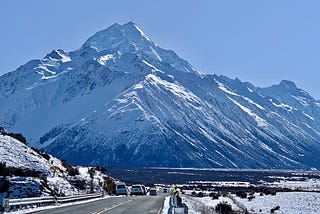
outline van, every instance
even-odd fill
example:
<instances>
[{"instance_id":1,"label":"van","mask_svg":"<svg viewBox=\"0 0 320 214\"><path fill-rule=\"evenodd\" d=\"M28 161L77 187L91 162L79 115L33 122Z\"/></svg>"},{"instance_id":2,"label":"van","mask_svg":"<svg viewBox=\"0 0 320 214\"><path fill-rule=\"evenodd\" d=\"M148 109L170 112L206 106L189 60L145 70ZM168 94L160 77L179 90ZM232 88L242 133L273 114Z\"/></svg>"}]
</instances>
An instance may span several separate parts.
<instances>
[{"instance_id":1,"label":"van","mask_svg":"<svg viewBox=\"0 0 320 214\"><path fill-rule=\"evenodd\" d=\"M126 184L122 182L118 183L116 185L116 195L128 195L127 188Z\"/></svg>"}]
</instances>

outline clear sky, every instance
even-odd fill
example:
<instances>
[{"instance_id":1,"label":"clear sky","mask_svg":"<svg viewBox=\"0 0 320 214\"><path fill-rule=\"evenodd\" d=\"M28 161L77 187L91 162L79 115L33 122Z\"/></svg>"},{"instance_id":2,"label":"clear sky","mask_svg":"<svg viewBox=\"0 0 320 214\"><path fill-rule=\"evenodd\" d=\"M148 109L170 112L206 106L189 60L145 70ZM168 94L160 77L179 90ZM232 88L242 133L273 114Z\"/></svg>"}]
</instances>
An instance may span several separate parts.
<instances>
[{"instance_id":1,"label":"clear sky","mask_svg":"<svg viewBox=\"0 0 320 214\"><path fill-rule=\"evenodd\" d=\"M122 24L131 21L135 22L152 40L162 48L174 50L178 55L187 60L195 67L205 73L212 73L225 75L231 78L237 77L243 81L247 81L262 87L277 84L284 79L294 81L298 87L304 89L317 99L320 99L320 1L316 0L182 0L108 0L56 0L52 1L34 0L0 0L0 75L13 70L32 59L43 57L53 49L63 49L69 51L79 48L86 39L99 30L104 29L116 22Z\"/></svg>"}]
</instances>

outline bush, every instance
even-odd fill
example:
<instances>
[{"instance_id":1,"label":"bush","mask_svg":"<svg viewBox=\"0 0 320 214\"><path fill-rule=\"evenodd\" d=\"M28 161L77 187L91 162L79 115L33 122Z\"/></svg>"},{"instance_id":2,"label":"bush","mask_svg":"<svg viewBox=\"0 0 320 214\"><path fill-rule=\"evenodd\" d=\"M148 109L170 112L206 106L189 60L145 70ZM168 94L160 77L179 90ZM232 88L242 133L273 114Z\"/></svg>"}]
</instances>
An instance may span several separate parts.
<instances>
[{"instance_id":1,"label":"bush","mask_svg":"<svg viewBox=\"0 0 320 214\"><path fill-rule=\"evenodd\" d=\"M226 203L220 202L220 203L216 205L215 210L217 212L223 214L232 214L233 210L232 212L232 206Z\"/></svg>"},{"instance_id":2,"label":"bush","mask_svg":"<svg viewBox=\"0 0 320 214\"><path fill-rule=\"evenodd\" d=\"M6 170L7 166L6 168L6 163L4 162L0 162L0 176L2 176L6 174Z\"/></svg>"},{"instance_id":3,"label":"bush","mask_svg":"<svg viewBox=\"0 0 320 214\"><path fill-rule=\"evenodd\" d=\"M5 134L23 143L27 145L27 142L25 137L20 133L7 133Z\"/></svg>"},{"instance_id":4,"label":"bush","mask_svg":"<svg viewBox=\"0 0 320 214\"><path fill-rule=\"evenodd\" d=\"M68 175L71 176L75 176L80 174L79 169L76 167L72 167L68 169Z\"/></svg>"},{"instance_id":5,"label":"bush","mask_svg":"<svg viewBox=\"0 0 320 214\"><path fill-rule=\"evenodd\" d=\"M96 170L99 171L104 174L108 174L108 170L104 167L100 166L96 166Z\"/></svg>"},{"instance_id":6,"label":"bush","mask_svg":"<svg viewBox=\"0 0 320 214\"><path fill-rule=\"evenodd\" d=\"M263 192L265 195L270 195L271 193L271 189L264 189Z\"/></svg>"},{"instance_id":7,"label":"bush","mask_svg":"<svg viewBox=\"0 0 320 214\"><path fill-rule=\"evenodd\" d=\"M244 191L238 191L235 193L238 197L243 198L247 198L247 193Z\"/></svg>"},{"instance_id":8,"label":"bush","mask_svg":"<svg viewBox=\"0 0 320 214\"><path fill-rule=\"evenodd\" d=\"M49 160L50 159L50 155L46 154L48 153L41 152L40 154L44 159Z\"/></svg>"},{"instance_id":9,"label":"bush","mask_svg":"<svg viewBox=\"0 0 320 214\"><path fill-rule=\"evenodd\" d=\"M104 179L103 189L110 195L112 195L116 193L116 189L115 191L116 185L113 179L109 177L103 177Z\"/></svg>"},{"instance_id":10,"label":"bush","mask_svg":"<svg viewBox=\"0 0 320 214\"><path fill-rule=\"evenodd\" d=\"M249 202L250 201L256 197L252 195L248 197Z\"/></svg>"},{"instance_id":11,"label":"bush","mask_svg":"<svg viewBox=\"0 0 320 214\"><path fill-rule=\"evenodd\" d=\"M197 197L204 197L204 193L203 192L199 192L196 196Z\"/></svg>"},{"instance_id":12,"label":"bush","mask_svg":"<svg viewBox=\"0 0 320 214\"><path fill-rule=\"evenodd\" d=\"M95 174L96 174L95 168L89 168L88 171L89 174L91 179L93 179Z\"/></svg>"},{"instance_id":13,"label":"bush","mask_svg":"<svg viewBox=\"0 0 320 214\"><path fill-rule=\"evenodd\" d=\"M3 193L8 191L10 186L10 184L9 180L5 178L1 178L0 183L1 184L0 187L0 193Z\"/></svg>"},{"instance_id":14,"label":"bush","mask_svg":"<svg viewBox=\"0 0 320 214\"><path fill-rule=\"evenodd\" d=\"M269 211L272 213L276 212L275 211L280 209L280 206L277 206L273 208Z\"/></svg>"},{"instance_id":15,"label":"bush","mask_svg":"<svg viewBox=\"0 0 320 214\"><path fill-rule=\"evenodd\" d=\"M79 172L79 169L68 164L67 164L66 160L62 160L62 166L66 168L67 171L69 176L73 176L81 174Z\"/></svg>"},{"instance_id":16,"label":"bush","mask_svg":"<svg viewBox=\"0 0 320 214\"><path fill-rule=\"evenodd\" d=\"M50 159L50 155L49 155L46 153L36 148L32 147L31 147L34 151L43 157L44 159L49 160Z\"/></svg>"},{"instance_id":17,"label":"bush","mask_svg":"<svg viewBox=\"0 0 320 214\"><path fill-rule=\"evenodd\" d=\"M211 200L216 200L220 198L218 197L222 196L218 193L210 193L209 196L213 199Z\"/></svg>"}]
</instances>

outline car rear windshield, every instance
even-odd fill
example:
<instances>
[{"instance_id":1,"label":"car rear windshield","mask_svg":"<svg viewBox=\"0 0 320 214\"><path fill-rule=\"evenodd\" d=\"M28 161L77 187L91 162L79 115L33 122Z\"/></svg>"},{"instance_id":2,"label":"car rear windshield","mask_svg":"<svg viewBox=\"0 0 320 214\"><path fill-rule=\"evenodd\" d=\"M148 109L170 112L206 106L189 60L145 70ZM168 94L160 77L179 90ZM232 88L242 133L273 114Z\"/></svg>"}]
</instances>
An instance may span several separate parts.
<instances>
[{"instance_id":1,"label":"car rear windshield","mask_svg":"<svg viewBox=\"0 0 320 214\"><path fill-rule=\"evenodd\" d=\"M125 188L125 185L119 185L118 184L117 189L121 189Z\"/></svg>"},{"instance_id":2,"label":"car rear windshield","mask_svg":"<svg viewBox=\"0 0 320 214\"><path fill-rule=\"evenodd\" d=\"M132 186L132 188L140 188L140 186Z\"/></svg>"}]
</instances>

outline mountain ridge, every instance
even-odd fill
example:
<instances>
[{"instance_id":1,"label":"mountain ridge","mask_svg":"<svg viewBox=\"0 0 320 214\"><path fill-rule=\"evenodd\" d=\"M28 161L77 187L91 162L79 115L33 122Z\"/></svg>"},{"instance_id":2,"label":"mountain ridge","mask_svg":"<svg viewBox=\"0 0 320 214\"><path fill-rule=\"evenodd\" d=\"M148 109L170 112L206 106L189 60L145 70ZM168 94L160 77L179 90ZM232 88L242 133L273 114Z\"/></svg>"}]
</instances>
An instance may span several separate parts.
<instances>
[{"instance_id":1,"label":"mountain ridge","mask_svg":"<svg viewBox=\"0 0 320 214\"><path fill-rule=\"evenodd\" d=\"M122 25L116 24L93 35L78 50L67 52L58 49L51 52L43 60L33 60L20 67L15 71L1 76L0 91L1 96L0 101L8 105L1 106L0 122L10 129L25 133L32 145L45 150L73 164L93 164L119 166L206 167L251 168L319 168L319 158L316 154L320 151L320 102L311 97L307 92L297 88L293 82L287 81L265 88L260 88L237 78L233 80L228 77L201 73L186 61L180 58L172 51L159 48L133 22Z\"/></svg>"}]
</instances>

